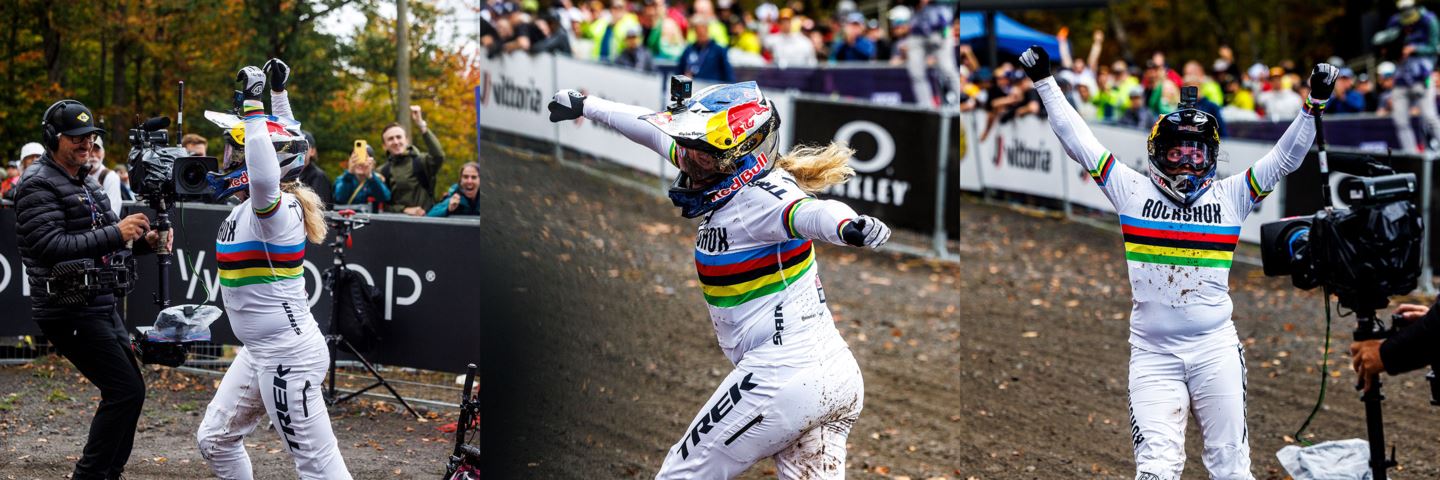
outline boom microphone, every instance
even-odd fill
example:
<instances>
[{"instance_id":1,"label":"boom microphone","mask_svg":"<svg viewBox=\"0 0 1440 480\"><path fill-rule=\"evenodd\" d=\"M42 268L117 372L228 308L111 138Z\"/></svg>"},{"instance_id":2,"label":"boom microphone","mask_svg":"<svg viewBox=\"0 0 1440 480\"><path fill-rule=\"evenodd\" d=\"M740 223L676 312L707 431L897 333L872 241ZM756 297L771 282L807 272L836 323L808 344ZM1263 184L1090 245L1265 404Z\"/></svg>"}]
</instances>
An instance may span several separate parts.
<instances>
[{"instance_id":1,"label":"boom microphone","mask_svg":"<svg viewBox=\"0 0 1440 480\"><path fill-rule=\"evenodd\" d=\"M147 120L139 127L145 131L155 131L168 128L171 122L170 118L166 116L159 117L154 117Z\"/></svg>"}]
</instances>

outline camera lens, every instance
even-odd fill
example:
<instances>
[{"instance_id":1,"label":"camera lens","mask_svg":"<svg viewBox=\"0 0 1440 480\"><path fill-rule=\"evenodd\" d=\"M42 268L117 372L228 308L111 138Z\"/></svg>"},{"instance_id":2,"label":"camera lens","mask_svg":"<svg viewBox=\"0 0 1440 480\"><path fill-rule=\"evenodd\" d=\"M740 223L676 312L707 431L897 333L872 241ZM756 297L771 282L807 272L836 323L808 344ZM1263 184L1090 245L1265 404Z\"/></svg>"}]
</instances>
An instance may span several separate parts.
<instances>
[{"instance_id":1,"label":"camera lens","mask_svg":"<svg viewBox=\"0 0 1440 480\"><path fill-rule=\"evenodd\" d=\"M182 164L182 169L177 176L181 185L190 190L202 188L206 183L206 172L204 164L199 162L186 162Z\"/></svg>"}]
</instances>

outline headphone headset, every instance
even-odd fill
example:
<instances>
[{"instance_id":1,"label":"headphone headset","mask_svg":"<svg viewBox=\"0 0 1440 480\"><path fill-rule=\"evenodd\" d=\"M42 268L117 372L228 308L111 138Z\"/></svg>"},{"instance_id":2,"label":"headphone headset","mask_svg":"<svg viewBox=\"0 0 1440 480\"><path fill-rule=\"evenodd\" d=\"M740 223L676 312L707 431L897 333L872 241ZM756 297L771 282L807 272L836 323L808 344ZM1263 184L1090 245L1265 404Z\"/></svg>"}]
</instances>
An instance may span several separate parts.
<instances>
[{"instance_id":1,"label":"headphone headset","mask_svg":"<svg viewBox=\"0 0 1440 480\"><path fill-rule=\"evenodd\" d=\"M56 127L50 123L53 114L58 110L62 113L67 105L73 104L84 106L78 101L69 99L65 99L54 103L47 109L42 119L42 142L46 149L53 153L58 149L60 132L56 131Z\"/></svg>"}]
</instances>

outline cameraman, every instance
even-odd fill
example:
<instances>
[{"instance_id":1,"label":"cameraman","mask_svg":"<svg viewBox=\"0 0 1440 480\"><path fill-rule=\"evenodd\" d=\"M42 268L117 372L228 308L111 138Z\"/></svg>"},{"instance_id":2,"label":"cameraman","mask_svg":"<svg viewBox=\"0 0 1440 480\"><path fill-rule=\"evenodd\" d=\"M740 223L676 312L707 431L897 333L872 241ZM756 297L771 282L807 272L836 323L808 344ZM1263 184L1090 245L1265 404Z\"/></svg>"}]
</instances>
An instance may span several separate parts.
<instances>
[{"instance_id":1,"label":"cameraman","mask_svg":"<svg viewBox=\"0 0 1440 480\"><path fill-rule=\"evenodd\" d=\"M1361 377L1365 390L1370 389L1370 379L1381 372L1396 375L1429 365L1433 367L1440 361L1440 326L1440 315L1431 313L1440 311L1427 306L1412 304L1400 304L1394 312L1402 318L1397 324L1407 324L1387 339L1369 340L1351 343L1350 350L1352 358L1352 367Z\"/></svg>"},{"instance_id":2,"label":"cameraman","mask_svg":"<svg viewBox=\"0 0 1440 480\"><path fill-rule=\"evenodd\" d=\"M101 391L101 399L92 422L88 440L73 472L73 479L119 479L129 456L146 389L138 364L132 355L130 337L115 307L131 276L123 264L130 253L128 244L143 237L152 249L159 243L157 233L150 230L147 216L137 213L121 219L110 209L109 198L87 173L97 133L105 132L94 125L92 112L76 100L61 100L47 110L42 123L44 152L26 174L26 179L17 188L17 228L19 252L29 273L33 318L58 351ZM86 271L71 274L71 261L90 259L95 263ZM80 284L106 287L106 291L84 287ZM104 276L112 279L112 284L102 285Z\"/></svg>"}]
</instances>

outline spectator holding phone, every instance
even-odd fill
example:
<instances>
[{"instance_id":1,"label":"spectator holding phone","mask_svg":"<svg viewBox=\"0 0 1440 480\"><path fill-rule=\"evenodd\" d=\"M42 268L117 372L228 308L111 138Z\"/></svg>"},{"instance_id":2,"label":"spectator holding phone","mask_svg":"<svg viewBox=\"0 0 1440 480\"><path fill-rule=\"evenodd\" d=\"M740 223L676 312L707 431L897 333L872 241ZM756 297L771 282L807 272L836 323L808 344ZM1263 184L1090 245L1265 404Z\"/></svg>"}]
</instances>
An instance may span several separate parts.
<instances>
[{"instance_id":1,"label":"spectator holding phone","mask_svg":"<svg viewBox=\"0 0 1440 480\"><path fill-rule=\"evenodd\" d=\"M362 140L357 140L348 162L348 170L337 178L334 187L334 199L337 204L347 205L361 203L369 205L373 212L379 212L391 199L392 193L385 181L385 177L374 170L375 165L373 149Z\"/></svg>"}]
</instances>

